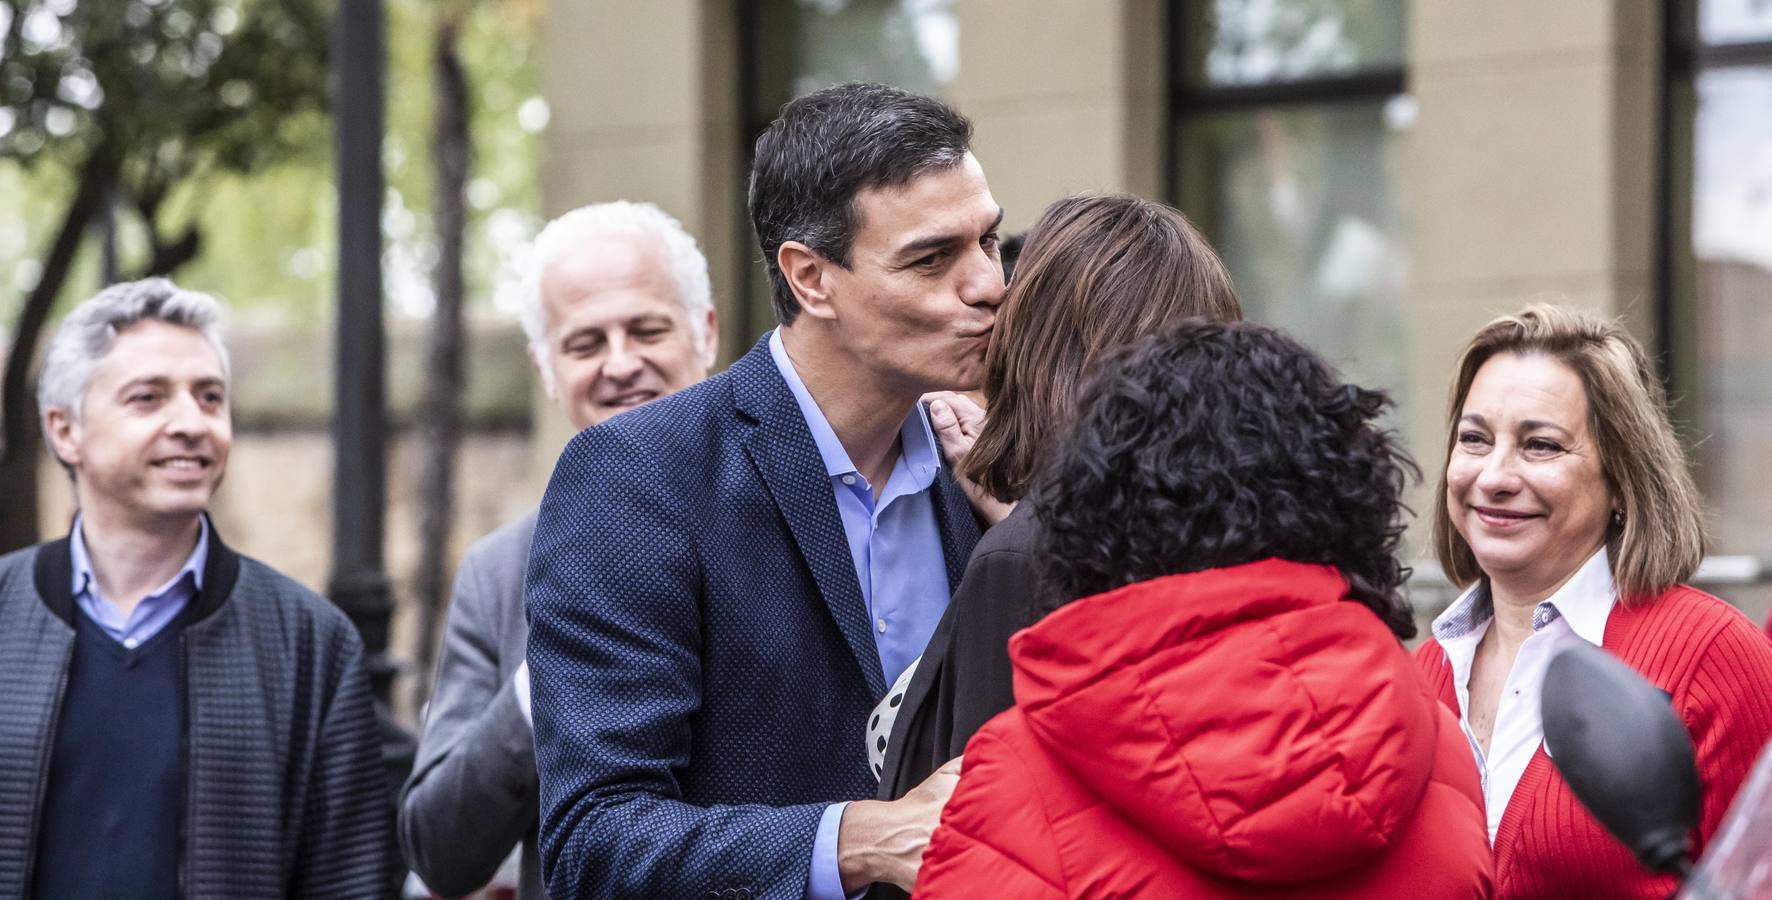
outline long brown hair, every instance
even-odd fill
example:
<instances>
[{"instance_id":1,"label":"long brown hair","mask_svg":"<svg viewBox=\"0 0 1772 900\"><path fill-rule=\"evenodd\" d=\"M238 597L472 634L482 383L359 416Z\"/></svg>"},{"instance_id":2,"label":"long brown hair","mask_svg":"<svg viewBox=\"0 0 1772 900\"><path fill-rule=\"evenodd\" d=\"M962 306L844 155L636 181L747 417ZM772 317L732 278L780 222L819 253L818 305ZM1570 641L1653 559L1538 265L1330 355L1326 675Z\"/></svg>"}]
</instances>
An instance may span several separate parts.
<instances>
[{"instance_id":1,"label":"long brown hair","mask_svg":"<svg viewBox=\"0 0 1772 900\"><path fill-rule=\"evenodd\" d=\"M1495 319L1478 332L1461 354L1451 396L1446 452L1452 453L1464 401L1480 368L1497 354L1542 355L1566 364L1582 381L1587 401L1589 431L1594 435L1604 478L1620 503L1624 523L1610 522L1607 538L1608 557L1621 602L1646 601L1691 577L1706 551L1702 505L1682 447L1668 418L1664 390L1641 345L1621 325L1581 312L1547 304L1535 304L1516 314ZM1453 526L1449 511L1446 474L1442 470L1432 523L1435 553L1450 582L1461 587L1477 582L1484 575L1468 543Z\"/></svg>"},{"instance_id":2,"label":"long brown hair","mask_svg":"<svg viewBox=\"0 0 1772 900\"><path fill-rule=\"evenodd\" d=\"M1243 314L1232 282L1219 256L1181 213L1167 205L1128 195L1070 197L1050 205L1029 233L987 351L984 388L990 407L987 421L961 472L999 500L1014 501L1024 495L1050 438L1069 422L1076 406L1075 387L1100 355L1192 316L1222 321L1240 320Z\"/></svg>"}]
</instances>

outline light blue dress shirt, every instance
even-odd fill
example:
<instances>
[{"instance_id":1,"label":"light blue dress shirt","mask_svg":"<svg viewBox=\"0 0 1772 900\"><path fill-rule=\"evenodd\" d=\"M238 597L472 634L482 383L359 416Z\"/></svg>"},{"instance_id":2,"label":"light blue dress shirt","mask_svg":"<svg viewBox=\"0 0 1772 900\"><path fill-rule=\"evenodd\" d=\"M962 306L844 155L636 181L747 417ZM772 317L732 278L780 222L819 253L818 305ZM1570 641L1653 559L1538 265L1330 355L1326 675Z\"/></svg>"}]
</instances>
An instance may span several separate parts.
<instances>
[{"instance_id":1,"label":"light blue dress shirt","mask_svg":"<svg viewBox=\"0 0 1772 900\"><path fill-rule=\"evenodd\" d=\"M950 598L946 561L936 518L932 488L940 465L935 439L919 403L901 425L898 458L876 502L871 485L857 469L791 363L778 330L768 339L772 357L798 404L827 470L852 557L887 685L921 655ZM837 833L846 802L828 806L821 819L812 854L809 893L811 900L835 900L843 896L836 858Z\"/></svg>"},{"instance_id":2,"label":"light blue dress shirt","mask_svg":"<svg viewBox=\"0 0 1772 900\"><path fill-rule=\"evenodd\" d=\"M167 582L141 600L126 617L101 594L82 535L82 521L78 516L71 531L70 547L76 603L79 609L111 638L131 650L146 642L172 621L195 597L201 586L208 548L208 529L206 520L201 516L199 535L195 548L179 571Z\"/></svg>"}]
</instances>

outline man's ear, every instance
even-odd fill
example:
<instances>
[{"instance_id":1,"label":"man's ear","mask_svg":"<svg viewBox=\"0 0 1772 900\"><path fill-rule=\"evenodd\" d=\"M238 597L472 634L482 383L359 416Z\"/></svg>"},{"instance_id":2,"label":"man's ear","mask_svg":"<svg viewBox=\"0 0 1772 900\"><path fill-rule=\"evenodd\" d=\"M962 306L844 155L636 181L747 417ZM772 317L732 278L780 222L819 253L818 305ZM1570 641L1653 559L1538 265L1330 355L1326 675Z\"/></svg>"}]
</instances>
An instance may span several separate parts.
<instances>
[{"instance_id":1,"label":"man's ear","mask_svg":"<svg viewBox=\"0 0 1772 900\"><path fill-rule=\"evenodd\" d=\"M526 349L528 358L540 381L545 393L549 400L557 400L556 387L551 369L542 359L535 345L531 343Z\"/></svg>"},{"instance_id":2,"label":"man's ear","mask_svg":"<svg viewBox=\"0 0 1772 900\"><path fill-rule=\"evenodd\" d=\"M830 268L837 265L801 242L785 241L778 250L777 262L784 278L798 300L802 311L815 318L830 319L836 317L830 302Z\"/></svg>"},{"instance_id":3,"label":"man's ear","mask_svg":"<svg viewBox=\"0 0 1772 900\"><path fill-rule=\"evenodd\" d=\"M719 342L718 315L716 308L710 307L706 313L705 327L703 331L703 345L701 349L701 360L705 370L711 370L717 358Z\"/></svg>"},{"instance_id":4,"label":"man's ear","mask_svg":"<svg viewBox=\"0 0 1772 900\"><path fill-rule=\"evenodd\" d=\"M55 458L64 465L71 468L77 467L80 463L80 426L69 409L62 407L52 407L43 414L44 427L48 437L50 451Z\"/></svg>"}]
</instances>

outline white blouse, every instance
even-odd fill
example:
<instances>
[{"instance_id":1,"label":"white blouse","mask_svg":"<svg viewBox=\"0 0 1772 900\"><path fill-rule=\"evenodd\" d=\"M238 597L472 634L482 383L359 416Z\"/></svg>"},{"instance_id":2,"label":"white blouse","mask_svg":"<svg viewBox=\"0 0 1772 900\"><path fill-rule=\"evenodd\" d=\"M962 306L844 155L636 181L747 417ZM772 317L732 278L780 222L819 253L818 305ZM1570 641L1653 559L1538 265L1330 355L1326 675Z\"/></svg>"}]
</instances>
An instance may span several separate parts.
<instances>
[{"instance_id":1,"label":"white blouse","mask_svg":"<svg viewBox=\"0 0 1772 900\"><path fill-rule=\"evenodd\" d=\"M1499 701L1488 754L1483 753L1468 724L1470 676L1477 648L1493 620L1494 608L1485 581L1472 587L1433 621L1432 633L1444 650L1452 670L1462 726L1482 776L1489 840L1493 843L1504 811L1525 770L1543 740L1541 692L1546 666L1567 641L1578 640L1601 646L1607 621L1617 599L1606 549L1602 546L1558 591L1534 607L1533 630L1518 652Z\"/></svg>"},{"instance_id":2,"label":"white blouse","mask_svg":"<svg viewBox=\"0 0 1772 900\"><path fill-rule=\"evenodd\" d=\"M902 708L903 699L920 661L920 656L904 670L871 713L866 734L867 746L870 769L877 781L883 779L883 766L885 754L896 718Z\"/></svg>"}]
</instances>

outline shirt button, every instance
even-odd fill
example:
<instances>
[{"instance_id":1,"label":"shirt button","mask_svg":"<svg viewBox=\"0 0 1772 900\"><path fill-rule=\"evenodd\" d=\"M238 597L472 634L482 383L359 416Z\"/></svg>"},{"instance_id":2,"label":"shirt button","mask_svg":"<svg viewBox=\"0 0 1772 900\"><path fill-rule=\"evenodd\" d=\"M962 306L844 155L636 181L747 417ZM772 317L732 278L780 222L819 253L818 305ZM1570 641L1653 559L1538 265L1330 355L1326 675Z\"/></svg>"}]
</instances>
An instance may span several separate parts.
<instances>
[{"instance_id":1,"label":"shirt button","mask_svg":"<svg viewBox=\"0 0 1772 900\"><path fill-rule=\"evenodd\" d=\"M841 476L841 481L846 485L854 485L856 482L856 478L852 475L846 474Z\"/></svg>"},{"instance_id":2,"label":"shirt button","mask_svg":"<svg viewBox=\"0 0 1772 900\"><path fill-rule=\"evenodd\" d=\"M879 633L884 634L887 632L888 628L887 622L883 617L876 620L876 626Z\"/></svg>"},{"instance_id":3,"label":"shirt button","mask_svg":"<svg viewBox=\"0 0 1772 900\"><path fill-rule=\"evenodd\" d=\"M139 644L139 640L134 636L126 638L123 642L123 645L128 649L135 649Z\"/></svg>"}]
</instances>

